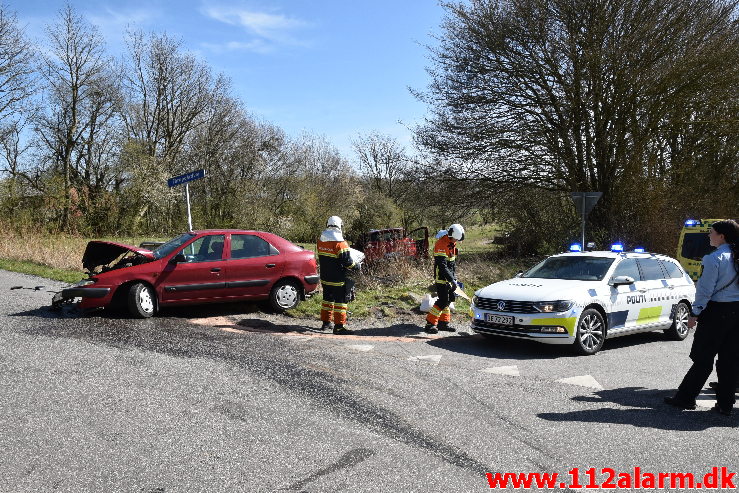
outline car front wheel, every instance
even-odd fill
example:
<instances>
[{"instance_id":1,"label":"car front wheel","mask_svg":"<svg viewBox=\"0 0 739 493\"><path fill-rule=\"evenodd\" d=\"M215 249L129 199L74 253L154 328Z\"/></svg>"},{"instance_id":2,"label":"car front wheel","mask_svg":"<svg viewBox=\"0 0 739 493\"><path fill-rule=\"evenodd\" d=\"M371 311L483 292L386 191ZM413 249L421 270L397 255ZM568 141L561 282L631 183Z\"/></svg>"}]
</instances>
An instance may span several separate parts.
<instances>
[{"instance_id":1,"label":"car front wheel","mask_svg":"<svg viewBox=\"0 0 739 493\"><path fill-rule=\"evenodd\" d=\"M137 318L145 318L152 317L155 312L155 304L156 302L153 290L147 285L143 283L136 283L130 286L128 294L128 309L131 315Z\"/></svg>"},{"instance_id":2,"label":"car front wheel","mask_svg":"<svg viewBox=\"0 0 739 493\"><path fill-rule=\"evenodd\" d=\"M270 293L270 297L269 299L271 307L276 311L281 312L297 307L300 301L300 292L298 287L291 281L283 280L275 284Z\"/></svg>"},{"instance_id":3,"label":"car front wheel","mask_svg":"<svg viewBox=\"0 0 739 493\"><path fill-rule=\"evenodd\" d=\"M576 337L574 347L577 353L584 355L591 355L597 353L602 347L605 339L606 329L602 315L596 310L591 308L583 311L578 323Z\"/></svg>"},{"instance_id":4,"label":"car front wheel","mask_svg":"<svg viewBox=\"0 0 739 493\"><path fill-rule=\"evenodd\" d=\"M684 302L679 302L675 309L675 313L671 327L665 331L668 337L674 340L680 341L685 339L688 335L689 331L687 324L688 323L689 311L688 305Z\"/></svg>"}]
</instances>

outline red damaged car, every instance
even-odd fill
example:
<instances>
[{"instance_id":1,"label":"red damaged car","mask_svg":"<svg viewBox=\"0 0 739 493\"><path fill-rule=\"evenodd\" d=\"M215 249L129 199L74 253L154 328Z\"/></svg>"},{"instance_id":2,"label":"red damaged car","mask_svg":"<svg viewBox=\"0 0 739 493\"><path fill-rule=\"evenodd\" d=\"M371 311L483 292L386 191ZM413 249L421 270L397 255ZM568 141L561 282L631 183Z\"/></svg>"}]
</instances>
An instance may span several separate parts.
<instances>
[{"instance_id":1,"label":"red damaged car","mask_svg":"<svg viewBox=\"0 0 739 493\"><path fill-rule=\"evenodd\" d=\"M272 233L236 230L204 230L185 233L151 250L112 242L92 241L88 243L81 262L89 277L57 293L52 300L52 307L81 298L80 307L84 309L104 308L116 304L126 307L133 316L141 318L150 317L161 307L178 305L251 300L268 300L275 310L282 311L296 307L300 301L317 289L319 280L314 254Z\"/></svg>"}]
</instances>

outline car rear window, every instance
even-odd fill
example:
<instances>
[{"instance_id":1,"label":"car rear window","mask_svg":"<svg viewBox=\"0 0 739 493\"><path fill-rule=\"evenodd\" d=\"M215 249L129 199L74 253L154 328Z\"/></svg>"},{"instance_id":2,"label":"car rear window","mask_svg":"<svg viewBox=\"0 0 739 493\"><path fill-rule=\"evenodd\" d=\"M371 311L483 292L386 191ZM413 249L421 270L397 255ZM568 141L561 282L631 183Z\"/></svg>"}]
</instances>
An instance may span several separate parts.
<instances>
[{"instance_id":1,"label":"car rear window","mask_svg":"<svg viewBox=\"0 0 739 493\"><path fill-rule=\"evenodd\" d=\"M233 234L231 240L231 259L239 259L250 258L274 255L278 253L276 249L265 240L255 235L247 234Z\"/></svg>"},{"instance_id":2,"label":"car rear window","mask_svg":"<svg viewBox=\"0 0 739 493\"><path fill-rule=\"evenodd\" d=\"M701 260L706 255L712 252L715 248L711 246L707 233L703 232L696 232L694 233L685 233L683 240L681 254L683 257L694 260Z\"/></svg>"},{"instance_id":3,"label":"car rear window","mask_svg":"<svg viewBox=\"0 0 739 493\"><path fill-rule=\"evenodd\" d=\"M603 279L608 271L614 260L613 258L603 257L579 256L563 256L561 257L549 257L522 275L523 278L529 278L579 280L594 281Z\"/></svg>"},{"instance_id":4,"label":"car rear window","mask_svg":"<svg viewBox=\"0 0 739 493\"><path fill-rule=\"evenodd\" d=\"M660 265L660 262L656 259L637 259L640 266L644 280L660 280L666 278L665 274Z\"/></svg>"},{"instance_id":5,"label":"car rear window","mask_svg":"<svg viewBox=\"0 0 739 493\"><path fill-rule=\"evenodd\" d=\"M660 262L665 270L669 278L674 278L672 279L680 278L684 277L684 273L678 265L673 262L665 260L660 261Z\"/></svg>"}]
</instances>

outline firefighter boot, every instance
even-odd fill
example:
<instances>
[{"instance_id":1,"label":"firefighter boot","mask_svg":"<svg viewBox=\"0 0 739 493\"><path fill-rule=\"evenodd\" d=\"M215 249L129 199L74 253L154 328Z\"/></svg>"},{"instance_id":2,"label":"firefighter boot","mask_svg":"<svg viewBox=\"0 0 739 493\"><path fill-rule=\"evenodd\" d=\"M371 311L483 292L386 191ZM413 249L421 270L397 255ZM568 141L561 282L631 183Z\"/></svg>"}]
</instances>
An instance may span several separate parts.
<instances>
[{"instance_id":1,"label":"firefighter boot","mask_svg":"<svg viewBox=\"0 0 739 493\"><path fill-rule=\"evenodd\" d=\"M425 333L434 334L438 333L438 330L436 326L428 322L424 328Z\"/></svg>"},{"instance_id":2,"label":"firefighter boot","mask_svg":"<svg viewBox=\"0 0 739 493\"><path fill-rule=\"evenodd\" d=\"M333 323L331 322L324 321L320 329L322 331L332 330L334 327Z\"/></svg>"},{"instance_id":3,"label":"firefighter boot","mask_svg":"<svg viewBox=\"0 0 739 493\"><path fill-rule=\"evenodd\" d=\"M450 322L444 321L440 321L438 324L438 330L441 331L456 332L456 329L450 325Z\"/></svg>"},{"instance_id":4,"label":"firefighter boot","mask_svg":"<svg viewBox=\"0 0 739 493\"><path fill-rule=\"evenodd\" d=\"M336 324L333 329L333 334L339 334L343 335L350 334L354 334L354 331L348 329L342 324Z\"/></svg>"}]
</instances>

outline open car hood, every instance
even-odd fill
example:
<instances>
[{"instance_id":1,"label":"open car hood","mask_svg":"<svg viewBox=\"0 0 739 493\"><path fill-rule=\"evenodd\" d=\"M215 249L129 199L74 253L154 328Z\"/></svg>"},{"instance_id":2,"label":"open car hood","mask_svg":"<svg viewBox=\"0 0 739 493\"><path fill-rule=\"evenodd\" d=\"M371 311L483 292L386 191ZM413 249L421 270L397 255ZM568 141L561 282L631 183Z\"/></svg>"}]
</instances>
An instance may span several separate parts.
<instances>
[{"instance_id":1,"label":"open car hood","mask_svg":"<svg viewBox=\"0 0 739 493\"><path fill-rule=\"evenodd\" d=\"M130 252L153 261L155 258L151 250L124 244L114 242L100 241L90 241L87 246L82 259L82 264L85 270L91 272L97 267L106 265L126 253Z\"/></svg>"}]
</instances>

